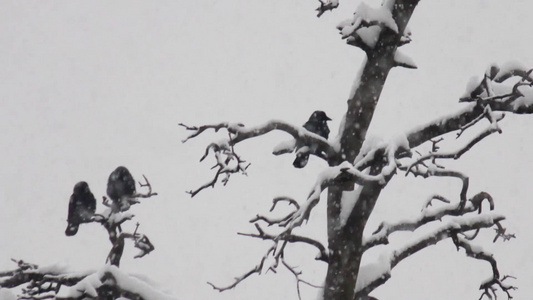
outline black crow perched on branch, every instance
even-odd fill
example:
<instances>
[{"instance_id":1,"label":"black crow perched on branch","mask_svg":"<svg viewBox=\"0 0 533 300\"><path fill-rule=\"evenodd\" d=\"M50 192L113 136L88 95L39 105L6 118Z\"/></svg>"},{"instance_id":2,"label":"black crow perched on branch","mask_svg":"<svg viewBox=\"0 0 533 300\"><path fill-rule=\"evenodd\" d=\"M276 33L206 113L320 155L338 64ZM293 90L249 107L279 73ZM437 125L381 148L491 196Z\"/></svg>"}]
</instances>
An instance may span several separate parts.
<instances>
[{"instance_id":1,"label":"black crow perched on branch","mask_svg":"<svg viewBox=\"0 0 533 300\"><path fill-rule=\"evenodd\" d=\"M328 139L330 131L326 122L331 120L325 113L324 111L315 111L310 117L309 119L303 126L305 129L322 137ZM297 168L301 168L305 167L308 161L310 153L316 152L318 145L308 145L309 151L298 152L304 145L297 145L297 152L296 157L292 165Z\"/></svg>"},{"instance_id":2,"label":"black crow perched on branch","mask_svg":"<svg viewBox=\"0 0 533 300\"><path fill-rule=\"evenodd\" d=\"M128 210L130 205L129 201L136 196L136 192L135 181L133 177L127 168L122 166L119 166L111 173L108 179L107 188L107 194L111 199L117 208L122 211Z\"/></svg>"},{"instance_id":3,"label":"black crow perched on branch","mask_svg":"<svg viewBox=\"0 0 533 300\"><path fill-rule=\"evenodd\" d=\"M68 224L65 233L68 236L72 236L76 234L78 230L80 224L86 222L90 221L94 215L96 208L96 200L94 196L90 190L88 184L82 181L77 183L73 189L73 193L70 198L69 203L68 218L67 220Z\"/></svg>"}]
</instances>

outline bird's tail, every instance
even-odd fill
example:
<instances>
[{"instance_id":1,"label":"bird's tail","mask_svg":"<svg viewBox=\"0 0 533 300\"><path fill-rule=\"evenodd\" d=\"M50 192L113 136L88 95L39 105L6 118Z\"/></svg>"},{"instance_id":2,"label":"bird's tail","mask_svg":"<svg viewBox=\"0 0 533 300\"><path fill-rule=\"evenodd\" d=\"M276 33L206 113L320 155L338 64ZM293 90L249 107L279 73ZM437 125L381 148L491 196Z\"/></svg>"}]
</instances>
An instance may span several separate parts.
<instances>
[{"instance_id":1,"label":"bird's tail","mask_svg":"<svg viewBox=\"0 0 533 300\"><path fill-rule=\"evenodd\" d=\"M297 168L301 168L305 167L309 159L309 154L307 154L297 153L295 160L293 162L293 166Z\"/></svg>"},{"instance_id":2,"label":"bird's tail","mask_svg":"<svg viewBox=\"0 0 533 300\"><path fill-rule=\"evenodd\" d=\"M79 224L68 223L67 227L65 231L66 236L72 236L76 234L78 232Z\"/></svg>"}]
</instances>

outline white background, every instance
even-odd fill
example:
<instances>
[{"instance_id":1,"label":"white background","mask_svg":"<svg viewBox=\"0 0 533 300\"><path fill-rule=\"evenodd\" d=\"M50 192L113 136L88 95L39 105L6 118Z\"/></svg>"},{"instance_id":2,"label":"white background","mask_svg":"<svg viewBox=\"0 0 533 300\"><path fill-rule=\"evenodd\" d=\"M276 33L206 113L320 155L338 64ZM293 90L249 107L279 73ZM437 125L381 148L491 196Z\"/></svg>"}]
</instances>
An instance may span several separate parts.
<instances>
[{"instance_id":1,"label":"white background","mask_svg":"<svg viewBox=\"0 0 533 300\"><path fill-rule=\"evenodd\" d=\"M339 9L317 20L314 10L318 1L205 1L107 1L73 2L45 1L2 1L0 20L0 271L15 268L10 258L23 259L36 264L66 263L76 270L101 267L110 248L105 230L96 224L82 226L75 237L64 236L68 202L74 184L84 179L99 200L104 194L108 174L119 165L127 166L138 179L144 173L160 195L132 208L142 232L148 235L157 250L141 260L134 260L131 243L125 252L121 267L129 273L143 274L179 299L297 299L293 276L285 271L252 277L234 290L218 294L205 281L223 285L255 266L270 243L235 235L255 230L248 222L257 213L267 213L273 196L287 195L303 201L324 163L313 157L305 170L292 168L293 155L275 157L269 154L277 143L289 137L279 132L238 145L237 151L251 163L248 177L234 176L227 186L207 190L192 199L185 193L211 179L211 161L197 163L209 141L226 136L209 133L182 145L181 141L188 135L178 122L194 125L232 120L252 126L274 118L302 125L313 110L322 109L335 120L330 123L333 137L346 107L345 103L364 53L342 42L334 26L351 16L360 1L343 1ZM531 1L421 1L410 23L414 42L401 50L416 60L419 70L395 69L390 73L369 134L386 135L408 129L461 108L457 102L471 76L481 76L489 63L516 60L533 67L530 14L533 8ZM452 167L471 175L471 195L484 189L496 198L496 209L508 217L504 224L519 238L507 243L491 244L492 231L482 237L482 244L498 258L501 272L517 276L515 299L526 299L533 294L531 204L531 116L508 115L501 123L503 134L490 136ZM491 274L487 263L465 258L464 251L457 252L450 240L446 241L402 262L392 273L392 278L373 294L380 299L479 299L478 285ZM457 180L411 180L400 175L393 179L379 201L368 225L371 232L383 218L403 218L417 215L425 198L434 192L457 197L460 187ZM322 282L326 265L313 261L315 250L303 247L287 252L287 259L304 270L304 278L317 284ZM299 232L325 241L325 207L322 202L312 212L310 223ZM317 290L303 286L304 299L314 299ZM393 246L410 239L410 234L402 234L392 241ZM133 231L134 221L124 227Z\"/></svg>"}]
</instances>

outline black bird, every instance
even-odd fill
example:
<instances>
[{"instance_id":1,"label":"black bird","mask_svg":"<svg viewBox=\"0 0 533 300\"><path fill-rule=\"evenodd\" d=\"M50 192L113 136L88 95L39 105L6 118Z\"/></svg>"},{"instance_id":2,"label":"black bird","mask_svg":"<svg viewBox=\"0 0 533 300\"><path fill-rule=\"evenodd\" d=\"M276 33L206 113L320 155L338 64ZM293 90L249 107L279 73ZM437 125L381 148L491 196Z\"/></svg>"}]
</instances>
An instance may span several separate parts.
<instances>
[{"instance_id":1,"label":"black bird","mask_svg":"<svg viewBox=\"0 0 533 300\"><path fill-rule=\"evenodd\" d=\"M330 131L326 122L332 120L322 111L315 111L310 117L309 119L303 126L305 129L318 135L328 140L328 138ZM308 161L309 157L309 153L315 152L319 145L309 145L310 151L303 153L298 153L292 165L297 168L301 168L305 167ZM297 149L301 148L304 145L297 145Z\"/></svg>"},{"instance_id":2,"label":"black bird","mask_svg":"<svg viewBox=\"0 0 533 300\"><path fill-rule=\"evenodd\" d=\"M122 166L119 166L111 173L108 179L107 188L107 195L111 198L113 202L119 210L124 211L129 209L129 199L133 198L136 193L135 181L133 177L127 168Z\"/></svg>"},{"instance_id":3,"label":"black bird","mask_svg":"<svg viewBox=\"0 0 533 300\"><path fill-rule=\"evenodd\" d=\"M73 193L70 198L69 203L68 218L67 220L68 224L65 233L68 236L72 236L76 234L78 230L80 224L86 222L90 221L94 214L96 209L96 200L94 196L90 190L88 184L85 182L81 181L74 186Z\"/></svg>"}]
</instances>

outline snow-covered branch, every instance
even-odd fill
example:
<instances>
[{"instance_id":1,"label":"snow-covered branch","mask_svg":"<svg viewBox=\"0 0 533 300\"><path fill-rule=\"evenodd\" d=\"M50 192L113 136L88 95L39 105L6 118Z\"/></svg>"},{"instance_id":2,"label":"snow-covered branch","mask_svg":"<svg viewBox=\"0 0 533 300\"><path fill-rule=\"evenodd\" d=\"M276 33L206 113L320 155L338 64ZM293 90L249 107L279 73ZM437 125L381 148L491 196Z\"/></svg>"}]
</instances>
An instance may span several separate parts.
<instances>
[{"instance_id":1,"label":"snow-covered branch","mask_svg":"<svg viewBox=\"0 0 533 300\"><path fill-rule=\"evenodd\" d=\"M45 293L49 292L45 289L50 289L50 291L55 291L62 285L72 285L84 278L88 274L84 273L74 273L68 272L65 267L57 264L43 267L39 267L38 265L28 263L22 260L11 260L19 266L16 270L1 272L0 275L0 288L13 288L24 284L28 284L25 294L29 296L35 296L37 290L43 291Z\"/></svg>"},{"instance_id":2,"label":"snow-covered branch","mask_svg":"<svg viewBox=\"0 0 533 300\"><path fill-rule=\"evenodd\" d=\"M180 123L179 125L184 127L193 133L182 142L185 142L199 135L208 129L213 129L217 131L223 128L227 129L231 137L225 142L229 145L234 145L245 140L263 135L275 130L283 131L289 134L294 138L302 142L302 144L316 144L320 149L328 154L328 156L337 154L334 146L329 144L327 140L320 136L307 130L300 126L296 126L280 120L272 120L258 126L249 128L239 123L222 123L211 125L206 125L199 127L190 126Z\"/></svg>"},{"instance_id":3,"label":"snow-covered branch","mask_svg":"<svg viewBox=\"0 0 533 300\"><path fill-rule=\"evenodd\" d=\"M510 291L517 289L515 287L504 283L505 280L514 277L506 275L501 277L498 269L496 260L492 254L488 253L481 248L473 245L464 238L457 235L453 235L452 238L458 250L461 248L465 249L467 256L480 260L486 261L491 265L492 271L492 278L481 284L480 288L483 292L480 299L486 296L490 299L497 299L496 288L497 285L502 291L506 293L508 299L512 299Z\"/></svg>"},{"instance_id":4,"label":"snow-covered branch","mask_svg":"<svg viewBox=\"0 0 533 300\"><path fill-rule=\"evenodd\" d=\"M378 263L369 264L361 267L356 287L356 298L367 295L373 290L387 281L391 275L391 271L399 262L423 249L435 244L440 241L457 235L457 234L481 228L489 228L506 218L504 216L490 212L472 216L463 216L451 217L445 221L438 228L418 239L411 241L401 248L391 252L387 255L383 255Z\"/></svg>"},{"instance_id":5,"label":"snow-covered branch","mask_svg":"<svg viewBox=\"0 0 533 300\"><path fill-rule=\"evenodd\" d=\"M295 139L289 143L284 143L273 150L275 155L293 152L296 144L305 145L317 145L314 147L301 147L309 151L312 149L317 149L308 153L327 160L338 155L334 145L330 144L327 140L319 135L309 131L300 126L295 126L282 121L273 120L256 127L248 128L241 124L224 122L218 124L199 126L201 127L190 126L180 123L179 125L193 132L183 142L195 137L210 129L217 131L221 129L226 129L228 133L228 138L212 143L208 145L205 152L200 161L203 161L213 150L216 160L216 164L213 168L218 168L213 179L196 189L188 192L192 197L208 187L214 187L221 175L226 175L221 183L226 184L232 174L237 173L246 174L246 170L249 166L235 151L234 146L240 142L245 140L263 135L275 130L279 130L289 134Z\"/></svg>"},{"instance_id":6,"label":"snow-covered branch","mask_svg":"<svg viewBox=\"0 0 533 300\"><path fill-rule=\"evenodd\" d=\"M423 155L410 165L406 172L406 176L411 172L413 168L419 165L428 160L432 160L433 163L435 163L436 159L459 159L462 155L468 151L475 145L488 136L496 132L501 133L501 129L499 127L497 122L504 118L504 114L497 114L493 113L489 106L486 106L484 110L484 114L473 120L473 122L478 122L481 117L485 116L490 121L490 125L486 129L479 133L473 138L468 142L457 150L445 153L439 152L439 148L436 147L436 141L434 144L434 151L433 151L426 155ZM466 128L470 128L473 124L469 123L462 127L461 126L458 138Z\"/></svg>"},{"instance_id":7,"label":"snow-covered branch","mask_svg":"<svg viewBox=\"0 0 533 300\"><path fill-rule=\"evenodd\" d=\"M106 265L97 271L91 270L80 272L73 272L65 265L55 264L42 267L19 260L14 260L18 265L18 269L0 273L0 288L12 288L25 285L22 289L22 294L17 299L100 299L105 296L114 296L113 300L120 297L127 297L130 299L142 299L146 300L153 299L175 299L156 290L146 283L136 278L121 272L116 266Z\"/></svg>"},{"instance_id":8,"label":"snow-covered branch","mask_svg":"<svg viewBox=\"0 0 533 300\"><path fill-rule=\"evenodd\" d=\"M123 297L129 299L158 300L176 300L176 298L158 291L145 282L140 280L121 271L118 267L110 265L106 265L98 271L88 275L74 285L62 288L57 295L56 299L99 299L104 295L113 299L117 299Z\"/></svg>"},{"instance_id":9,"label":"snow-covered branch","mask_svg":"<svg viewBox=\"0 0 533 300\"><path fill-rule=\"evenodd\" d=\"M487 70L482 80L472 79L468 84L464 95L460 98L460 102L466 102L469 104L457 112L438 119L423 126L414 129L409 132L408 137L410 148L413 148L427 141L450 132L458 130L462 131L478 121L483 116L487 116L487 108L498 119L502 119L494 112L509 112L519 114L533 114L533 81L532 70L516 63L506 63L501 66L491 65ZM494 121L490 123L494 126ZM496 127L492 129L498 131Z\"/></svg>"},{"instance_id":10,"label":"snow-covered branch","mask_svg":"<svg viewBox=\"0 0 533 300\"><path fill-rule=\"evenodd\" d=\"M436 209L430 210L425 207L417 218L409 220L404 220L393 223L388 223L384 222L379 225L377 230L368 238L363 241L363 248L366 250L374 246L382 244L388 244L388 238L392 233L400 231L413 231L431 222L437 221L441 221L444 216L460 216L477 210L480 214L483 202L485 199L490 205L490 210L494 210L494 204L492 196L485 192L480 192L470 199L466 205L462 208L460 203L454 204L448 204ZM443 199L441 196L437 195L431 197L428 201L429 204L432 199Z\"/></svg>"}]
</instances>

